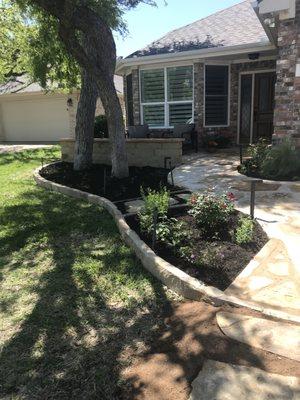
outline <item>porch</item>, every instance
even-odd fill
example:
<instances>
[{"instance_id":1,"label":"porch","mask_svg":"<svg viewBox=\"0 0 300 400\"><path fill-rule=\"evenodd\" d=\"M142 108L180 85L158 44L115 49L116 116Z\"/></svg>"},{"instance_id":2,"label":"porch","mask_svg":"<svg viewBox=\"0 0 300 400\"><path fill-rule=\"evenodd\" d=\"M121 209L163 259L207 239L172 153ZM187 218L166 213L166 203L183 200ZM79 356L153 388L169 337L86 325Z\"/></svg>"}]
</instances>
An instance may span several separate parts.
<instances>
[{"instance_id":1,"label":"porch","mask_svg":"<svg viewBox=\"0 0 300 400\"><path fill-rule=\"evenodd\" d=\"M190 64L174 66L168 65L161 67L146 67L134 70L124 77L127 125L131 126L148 125L154 137L173 130L179 124L194 124L198 135L199 146L207 136L216 135L229 138L232 144L247 144L257 142L259 138L264 138L271 142L274 131L275 86L276 82L276 55L269 56L265 59L258 54L252 55L247 55L248 61L241 61L226 57L210 62L194 62Z\"/></svg>"}]
</instances>

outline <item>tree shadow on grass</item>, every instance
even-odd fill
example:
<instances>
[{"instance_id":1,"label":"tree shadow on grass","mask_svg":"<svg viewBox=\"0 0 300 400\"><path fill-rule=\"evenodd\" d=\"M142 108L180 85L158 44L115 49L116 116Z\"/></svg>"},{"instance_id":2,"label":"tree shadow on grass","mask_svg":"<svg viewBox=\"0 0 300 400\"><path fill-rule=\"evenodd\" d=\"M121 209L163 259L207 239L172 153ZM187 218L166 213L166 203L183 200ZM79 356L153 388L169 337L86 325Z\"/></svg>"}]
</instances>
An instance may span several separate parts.
<instances>
[{"instance_id":1,"label":"tree shadow on grass","mask_svg":"<svg viewBox=\"0 0 300 400\"><path fill-rule=\"evenodd\" d=\"M122 354L129 347L149 337L149 332L155 328L161 305L167 302L162 286L146 273L132 255L122 244L118 232L109 215L98 208L55 194L36 189L22 194L22 201L15 205L7 206L1 214L1 220L8 232L0 239L0 256L5 262L23 252L22 256L6 268L6 274L21 268L35 269L44 252L51 255L51 264L37 276L37 280L32 287L36 301L30 312L26 315L13 336L5 343L0 356L1 384L0 392L5 396L18 396L25 399L81 399L118 399L119 371L128 361ZM133 298L125 307L120 301L111 302L106 290L111 293L114 284L117 292L122 284L129 287L120 296L126 296L130 290L135 291L140 282L147 290L152 287L153 295L145 294L143 305ZM11 303L4 306L8 312L13 310L15 298L12 296ZM144 307L148 308L151 312L145 312ZM94 251L93 257L88 256ZM98 271L97 264L101 265Z\"/></svg>"},{"instance_id":2,"label":"tree shadow on grass","mask_svg":"<svg viewBox=\"0 0 300 400\"><path fill-rule=\"evenodd\" d=\"M4 165L8 165L16 162L25 163L37 161L40 163L45 162L43 163L48 163L54 160L59 160L58 156L60 147L56 145L55 146L34 149L30 149L19 151L11 151L4 153L0 153L0 166Z\"/></svg>"}]
</instances>

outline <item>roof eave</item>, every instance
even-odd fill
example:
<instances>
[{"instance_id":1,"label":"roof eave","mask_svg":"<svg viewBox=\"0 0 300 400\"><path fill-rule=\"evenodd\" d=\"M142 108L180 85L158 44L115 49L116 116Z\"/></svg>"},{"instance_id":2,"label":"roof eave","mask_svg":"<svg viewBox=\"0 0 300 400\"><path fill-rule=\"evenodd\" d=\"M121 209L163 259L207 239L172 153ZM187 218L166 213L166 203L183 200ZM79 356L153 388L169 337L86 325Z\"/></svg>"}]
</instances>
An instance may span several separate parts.
<instances>
[{"instance_id":1,"label":"roof eave","mask_svg":"<svg viewBox=\"0 0 300 400\"><path fill-rule=\"evenodd\" d=\"M276 46L270 42L264 43L259 42L245 45L241 45L226 47L213 48L194 50L177 53L170 53L146 56L127 58L119 60L117 64L115 73L121 76L125 68L134 66L143 65L154 63L167 62L182 61L192 59L213 58L211 57L229 56L247 53L276 50Z\"/></svg>"}]
</instances>

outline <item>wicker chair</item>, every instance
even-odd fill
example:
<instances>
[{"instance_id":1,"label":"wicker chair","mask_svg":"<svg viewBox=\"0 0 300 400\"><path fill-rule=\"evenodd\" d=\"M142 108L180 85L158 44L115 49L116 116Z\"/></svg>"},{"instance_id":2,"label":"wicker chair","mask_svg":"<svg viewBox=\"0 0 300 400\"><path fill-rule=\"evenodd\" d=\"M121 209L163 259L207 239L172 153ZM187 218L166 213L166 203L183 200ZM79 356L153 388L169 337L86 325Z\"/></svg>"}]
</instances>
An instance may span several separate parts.
<instances>
[{"instance_id":1,"label":"wicker chair","mask_svg":"<svg viewBox=\"0 0 300 400\"><path fill-rule=\"evenodd\" d=\"M192 146L197 152L198 150L198 146L197 133L195 129L195 125L196 124L193 123L189 124L178 124L174 126L174 129L172 133L171 132L171 137L177 138L181 138L185 139L183 143L184 146Z\"/></svg>"}]
</instances>

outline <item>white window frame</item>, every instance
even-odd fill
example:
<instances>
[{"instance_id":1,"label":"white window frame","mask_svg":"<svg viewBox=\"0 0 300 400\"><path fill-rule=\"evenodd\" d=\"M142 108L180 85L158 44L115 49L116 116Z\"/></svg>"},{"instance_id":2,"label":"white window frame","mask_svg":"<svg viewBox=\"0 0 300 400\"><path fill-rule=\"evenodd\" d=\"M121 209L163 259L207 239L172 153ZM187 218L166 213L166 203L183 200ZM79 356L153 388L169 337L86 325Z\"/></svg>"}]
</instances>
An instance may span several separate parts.
<instances>
[{"instance_id":1,"label":"white window frame","mask_svg":"<svg viewBox=\"0 0 300 400\"><path fill-rule=\"evenodd\" d=\"M172 129L175 127L172 125L170 125L170 105L175 104L192 104L192 123L194 123L194 64L184 64L176 65L169 65L161 67L152 67L140 69L139 74L139 87L140 107L141 123L144 124L144 118L143 107L149 105L153 106L158 105L164 105L164 125L158 126L150 126L151 129ZM175 67L192 67L192 100L172 101L168 101L168 91L167 72L168 68L172 68ZM141 72L147 70L145 71L154 70L164 70L164 102L156 102L146 103L142 102L142 81Z\"/></svg>"},{"instance_id":2,"label":"white window frame","mask_svg":"<svg viewBox=\"0 0 300 400\"><path fill-rule=\"evenodd\" d=\"M231 64L229 63L205 63L204 66L204 78L203 105L204 109L203 110L203 116L204 114L203 123L203 127L206 128L226 128L230 127L231 121ZM227 124L223 125L207 125L206 122L206 67L209 66L224 66L228 67L228 97Z\"/></svg>"}]
</instances>

